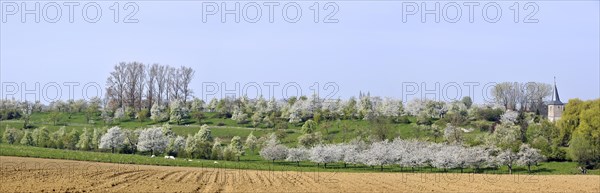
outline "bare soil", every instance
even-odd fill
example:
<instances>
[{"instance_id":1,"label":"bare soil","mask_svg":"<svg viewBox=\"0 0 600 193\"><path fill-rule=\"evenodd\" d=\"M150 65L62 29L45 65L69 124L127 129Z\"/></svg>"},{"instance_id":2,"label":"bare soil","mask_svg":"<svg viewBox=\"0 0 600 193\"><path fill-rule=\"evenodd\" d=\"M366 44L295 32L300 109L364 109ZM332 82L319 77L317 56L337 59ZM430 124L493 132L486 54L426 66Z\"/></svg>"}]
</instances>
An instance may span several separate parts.
<instances>
[{"instance_id":1,"label":"bare soil","mask_svg":"<svg viewBox=\"0 0 600 193\"><path fill-rule=\"evenodd\" d=\"M291 172L243 170L132 165L31 158L11 157L0 157L0 192L596 192L600 192L600 176L585 175L507 175L461 174L381 173L344 173L322 172Z\"/></svg>"}]
</instances>

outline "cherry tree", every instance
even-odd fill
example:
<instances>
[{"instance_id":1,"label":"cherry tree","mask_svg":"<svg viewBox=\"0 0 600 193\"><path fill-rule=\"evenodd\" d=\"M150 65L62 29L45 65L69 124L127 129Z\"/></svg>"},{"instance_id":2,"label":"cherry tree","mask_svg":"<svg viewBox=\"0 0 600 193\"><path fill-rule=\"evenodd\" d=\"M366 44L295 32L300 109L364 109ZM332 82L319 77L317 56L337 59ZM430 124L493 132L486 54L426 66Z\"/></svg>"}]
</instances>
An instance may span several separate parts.
<instances>
[{"instance_id":1,"label":"cherry tree","mask_svg":"<svg viewBox=\"0 0 600 193\"><path fill-rule=\"evenodd\" d=\"M447 169L456 168L457 166L456 158L456 154L459 150L458 151L457 146L440 146L442 147L438 150L440 151L435 152L435 156L433 160L432 159L432 164L434 167L444 169L445 172Z\"/></svg>"},{"instance_id":2,"label":"cherry tree","mask_svg":"<svg viewBox=\"0 0 600 193\"><path fill-rule=\"evenodd\" d=\"M344 162L344 167L348 167L347 166L348 163L353 164L357 164L361 162L360 156L361 152L357 145L350 144L346 144L341 147L343 151L342 152L342 160L340 160Z\"/></svg>"},{"instance_id":3,"label":"cherry tree","mask_svg":"<svg viewBox=\"0 0 600 193\"><path fill-rule=\"evenodd\" d=\"M165 106L161 105L157 102L158 103L153 104L150 111L151 117L150 117L153 121L157 122L161 122L165 121L169 119L169 115L166 111L166 110Z\"/></svg>"},{"instance_id":4,"label":"cherry tree","mask_svg":"<svg viewBox=\"0 0 600 193\"><path fill-rule=\"evenodd\" d=\"M153 156L155 152L163 153L166 148L169 142L169 140L164 134L161 127L154 127L154 128L150 128L142 130L139 136L139 141L137 145L137 148L141 151L150 151Z\"/></svg>"},{"instance_id":5,"label":"cherry tree","mask_svg":"<svg viewBox=\"0 0 600 193\"><path fill-rule=\"evenodd\" d=\"M465 156L469 158L469 165L475 168L475 172L481 168L490 165L493 161L493 157L490 156L490 150L482 147L473 147L468 149L468 155Z\"/></svg>"},{"instance_id":6,"label":"cherry tree","mask_svg":"<svg viewBox=\"0 0 600 193\"><path fill-rule=\"evenodd\" d=\"M401 115L403 110L402 103L401 101L386 97L381 103L377 105L376 109L377 111L377 115L393 118L395 118Z\"/></svg>"},{"instance_id":7,"label":"cherry tree","mask_svg":"<svg viewBox=\"0 0 600 193\"><path fill-rule=\"evenodd\" d=\"M261 157L262 157L267 160L272 160L273 164L275 160L282 160L287 158L287 153L288 149L284 145L278 144L275 145L271 146L267 146L262 149L261 149L260 153Z\"/></svg>"},{"instance_id":8,"label":"cherry tree","mask_svg":"<svg viewBox=\"0 0 600 193\"><path fill-rule=\"evenodd\" d=\"M200 141L207 142L209 142L213 140L211 132L208 125L204 124L205 125L202 125L200 130L196 133L194 137Z\"/></svg>"},{"instance_id":9,"label":"cherry tree","mask_svg":"<svg viewBox=\"0 0 600 193\"><path fill-rule=\"evenodd\" d=\"M342 150L342 160L344 163L344 167L346 167L348 163L353 164L358 164L363 163L362 157L361 155L363 151L369 148L369 146L363 141L359 139L355 139L350 142L341 146Z\"/></svg>"},{"instance_id":10,"label":"cherry tree","mask_svg":"<svg viewBox=\"0 0 600 193\"><path fill-rule=\"evenodd\" d=\"M35 145L32 135L33 134L29 131L25 131L23 136L20 141L20 144L28 146L33 146Z\"/></svg>"},{"instance_id":11,"label":"cherry tree","mask_svg":"<svg viewBox=\"0 0 600 193\"><path fill-rule=\"evenodd\" d=\"M413 171L415 167L424 166L428 160L426 154L428 150L426 144L427 143L419 142L414 140L410 141L406 141L398 138L393 141L394 148L393 146L394 155L398 158L396 158L396 164L405 167L411 167Z\"/></svg>"},{"instance_id":12,"label":"cherry tree","mask_svg":"<svg viewBox=\"0 0 600 193\"><path fill-rule=\"evenodd\" d=\"M231 118L231 119L236 121L239 124L243 124L247 122L248 117L249 116L242 111L243 110L236 109L233 114Z\"/></svg>"},{"instance_id":13,"label":"cherry tree","mask_svg":"<svg viewBox=\"0 0 600 193\"><path fill-rule=\"evenodd\" d=\"M24 123L23 126L24 130L25 129L29 127L29 124L33 108L33 104L30 103L26 101L21 104L21 117Z\"/></svg>"},{"instance_id":14,"label":"cherry tree","mask_svg":"<svg viewBox=\"0 0 600 193\"><path fill-rule=\"evenodd\" d=\"M231 142L228 148L233 151L231 152L237 157L237 161L239 161L240 157L241 156L245 153L243 149L243 145L239 136L234 136L231 140Z\"/></svg>"},{"instance_id":15,"label":"cherry tree","mask_svg":"<svg viewBox=\"0 0 600 193\"><path fill-rule=\"evenodd\" d=\"M279 142L275 134L276 133L271 134L269 138L266 142L265 140L265 145L261 150L259 153L261 157L262 157L267 160L272 160L273 164L275 160L282 160L287 158L287 154L288 148L283 145L279 144Z\"/></svg>"},{"instance_id":16,"label":"cherry tree","mask_svg":"<svg viewBox=\"0 0 600 193\"><path fill-rule=\"evenodd\" d=\"M309 156L309 152L306 148L300 147L298 148L292 148L288 149L286 161L290 161L298 163L297 164L297 166L299 166L299 162L303 161L308 160Z\"/></svg>"},{"instance_id":17,"label":"cherry tree","mask_svg":"<svg viewBox=\"0 0 600 193\"><path fill-rule=\"evenodd\" d=\"M254 152L257 147L257 139L253 134L253 132L251 132L246 139L244 146L245 148L250 149L254 154Z\"/></svg>"},{"instance_id":18,"label":"cherry tree","mask_svg":"<svg viewBox=\"0 0 600 193\"><path fill-rule=\"evenodd\" d=\"M406 110L407 113L413 116L418 116L420 113L425 111L427 107L427 99L421 99L415 98L407 103Z\"/></svg>"},{"instance_id":19,"label":"cherry tree","mask_svg":"<svg viewBox=\"0 0 600 193\"><path fill-rule=\"evenodd\" d=\"M221 139L217 137L217 138L214 139L214 142L211 151L211 159L216 160L220 160L224 158L224 151L222 146Z\"/></svg>"},{"instance_id":20,"label":"cherry tree","mask_svg":"<svg viewBox=\"0 0 600 193\"><path fill-rule=\"evenodd\" d=\"M198 150L196 137L192 136L193 135L188 135L186 139L184 151L185 151L188 158L192 158L196 157L197 152Z\"/></svg>"},{"instance_id":21,"label":"cherry tree","mask_svg":"<svg viewBox=\"0 0 600 193\"><path fill-rule=\"evenodd\" d=\"M76 146L77 146L78 149L83 150L89 150L93 148L92 145L92 133L86 128L84 128L83 133L80 135L79 140Z\"/></svg>"},{"instance_id":22,"label":"cherry tree","mask_svg":"<svg viewBox=\"0 0 600 193\"><path fill-rule=\"evenodd\" d=\"M505 149L510 149L513 151L517 151L521 143L521 127L511 124L499 124L496 128L493 134L488 137L488 145L492 146L496 146Z\"/></svg>"},{"instance_id":23,"label":"cherry tree","mask_svg":"<svg viewBox=\"0 0 600 193\"><path fill-rule=\"evenodd\" d=\"M186 143L186 139L185 138L181 136L176 136L178 137L171 137L167 146L167 153L171 155L179 155L184 151Z\"/></svg>"},{"instance_id":24,"label":"cherry tree","mask_svg":"<svg viewBox=\"0 0 600 193\"><path fill-rule=\"evenodd\" d=\"M383 166L392 164L396 163L397 159L393 151L393 149L389 142L386 140L384 141L376 142L371 145L370 148L362 152L362 156L363 164L371 166L380 166L380 169L383 170Z\"/></svg>"},{"instance_id":25,"label":"cherry tree","mask_svg":"<svg viewBox=\"0 0 600 193\"><path fill-rule=\"evenodd\" d=\"M309 160L311 160L311 161L319 164L323 163L325 168L327 164L327 163L331 163L339 161L343 160L342 159L343 154L343 150L340 146L332 144L329 144L325 145L321 144L314 147L310 150Z\"/></svg>"},{"instance_id":26,"label":"cherry tree","mask_svg":"<svg viewBox=\"0 0 600 193\"><path fill-rule=\"evenodd\" d=\"M506 165L508 168L509 174L512 174L512 170L514 165L519 158L519 155L511 150L512 149L509 149L502 151L496 158L499 164Z\"/></svg>"},{"instance_id":27,"label":"cherry tree","mask_svg":"<svg viewBox=\"0 0 600 193\"><path fill-rule=\"evenodd\" d=\"M116 148L121 148L124 143L124 136L120 127L111 127L100 139L99 148L102 149L111 149L111 152L114 153Z\"/></svg>"},{"instance_id":28,"label":"cherry tree","mask_svg":"<svg viewBox=\"0 0 600 193\"><path fill-rule=\"evenodd\" d=\"M170 109L170 121L173 122L177 123L179 126L183 120L185 118L189 117L189 111L188 109L182 101L178 99L175 99L174 101L173 99L169 105Z\"/></svg>"},{"instance_id":29,"label":"cherry tree","mask_svg":"<svg viewBox=\"0 0 600 193\"><path fill-rule=\"evenodd\" d=\"M454 146L453 159L454 157L454 165L458 168L460 168L461 172L462 173L464 169L470 167L472 162L471 162L473 158L470 149L459 146Z\"/></svg>"},{"instance_id":30,"label":"cherry tree","mask_svg":"<svg viewBox=\"0 0 600 193\"><path fill-rule=\"evenodd\" d=\"M102 137L104 133L103 133L104 131L97 128L94 128L93 133L92 131L92 136L91 145L93 149L95 149L99 148L100 144L101 138Z\"/></svg>"},{"instance_id":31,"label":"cherry tree","mask_svg":"<svg viewBox=\"0 0 600 193\"><path fill-rule=\"evenodd\" d=\"M351 97L351 98L343 103L343 116L347 119L352 119L356 117L357 117L357 102L355 97Z\"/></svg>"},{"instance_id":32,"label":"cherry tree","mask_svg":"<svg viewBox=\"0 0 600 193\"><path fill-rule=\"evenodd\" d=\"M517 157L519 157L518 161L516 162L520 165L527 166L529 174L530 172L531 174L531 165L536 165L540 162L545 160L545 158L540 152L540 150L532 148L527 144L522 144L518 153Z\"/></svg>"}]
</instances>

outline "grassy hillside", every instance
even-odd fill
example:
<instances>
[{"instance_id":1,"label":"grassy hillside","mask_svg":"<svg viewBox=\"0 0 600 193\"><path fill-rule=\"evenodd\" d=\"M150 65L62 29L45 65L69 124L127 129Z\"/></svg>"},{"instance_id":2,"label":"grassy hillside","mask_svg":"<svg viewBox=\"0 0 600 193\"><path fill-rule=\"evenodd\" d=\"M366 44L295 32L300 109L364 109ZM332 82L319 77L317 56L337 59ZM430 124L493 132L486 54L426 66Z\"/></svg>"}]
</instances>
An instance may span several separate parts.
<instances>
[{"instance_id":1,"label":"grassy hillside","mask_svg":"<svg viewBox=\"0 0 600 193\"><path fill-rule=\"evenodd\" d=\"M238 136L245 138L251 131L258 137L269 134L275 131L273 128L252 128L251 123L243 124L237 124L234 120L222 118L213 118L214 113L206 113L206 118L200 124L193 120L188 120L185 124L179 125L171 124L173 131L178 135L185 136L198 132L202 124L208 124L212 131L213 137L218 137L227 141L234 136ZM122 120L110 125L106 125L100 120L95 120L93 124L87 123L84 113L75 113L70 116L66 115L62 115L61 121L55 125L49 120L50 113L33 113L30 122L35 128L46 127L52 132L64 127L69 131L74 130L83 130L83 128L108 128L113 126L117 126L128 129L147 128L156 125L161 125L165 123L157 123L148 119L142 122L135 120ZM337 143L353 140L358 134L357 130L367 130L370 126L370 122L361 120L342 120L338 121L322 121L319 125L319 130L328 142ZM427 134L417 128L415 124L391 124L390 128L392 135L404 138L428 138ZM298 137L302 134L300 130L301 125L295 124L288 124L287 129L280 131L285 133L285 138L281 139L282 142L289 145L295 144ZM5 120L0 122L0 133L3 133L6 128L23 128L23 120ZM476 131L469 136L479 132ZM347 128L344 132L343 128Z\"/></svg>"}]
</instances>

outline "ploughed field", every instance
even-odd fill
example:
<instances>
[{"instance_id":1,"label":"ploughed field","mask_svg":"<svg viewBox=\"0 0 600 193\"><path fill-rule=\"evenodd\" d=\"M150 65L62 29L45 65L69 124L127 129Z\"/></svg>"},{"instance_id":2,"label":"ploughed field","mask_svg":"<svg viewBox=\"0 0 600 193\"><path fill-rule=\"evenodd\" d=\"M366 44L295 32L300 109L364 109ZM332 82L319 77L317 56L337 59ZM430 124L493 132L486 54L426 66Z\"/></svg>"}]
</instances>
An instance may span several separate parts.
<instances>
[{"instance_id":1,"label":"ploughed field","mask_svg":"<svg viewBox=\"0 0 600 193\"><path fill-rule=\"evenodd\" d=\"M600 192L600 175L505 175L483 174L429 173L338 173L333 172L265 171L205 168L173 167L117 164L33 158L9 157L0 157L0 192L187 192Z\"/></svg>"}]
</instances>

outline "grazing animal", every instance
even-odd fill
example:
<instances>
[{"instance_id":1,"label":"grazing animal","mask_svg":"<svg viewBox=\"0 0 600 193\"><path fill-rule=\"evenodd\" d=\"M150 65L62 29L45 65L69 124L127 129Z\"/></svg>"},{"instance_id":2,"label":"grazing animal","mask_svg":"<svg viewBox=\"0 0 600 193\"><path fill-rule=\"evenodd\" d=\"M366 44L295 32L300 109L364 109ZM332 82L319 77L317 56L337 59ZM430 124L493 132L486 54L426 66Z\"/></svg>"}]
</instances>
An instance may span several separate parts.
<instances>
[{"instance_id":1,"label":"grazing animal","mask_svg":"<svg viewBox=\"0 0 600 193\"><path fill-rule=\"evenodd\" d=\"M218 164L218 162L216 161L214 161L214 164Z\"/></svg>"},{"instance_id":2,"label":"grazing animal","mask_svg":"<svg viewBox=\"0 0 600 193\"><path fill-rule=\"evenodd\" d=\"M153 155L151 157L153 158L157 156Z\"/></svg>"}]
</instances>

